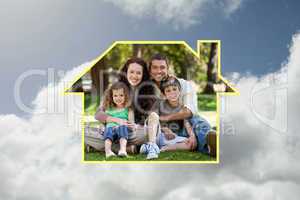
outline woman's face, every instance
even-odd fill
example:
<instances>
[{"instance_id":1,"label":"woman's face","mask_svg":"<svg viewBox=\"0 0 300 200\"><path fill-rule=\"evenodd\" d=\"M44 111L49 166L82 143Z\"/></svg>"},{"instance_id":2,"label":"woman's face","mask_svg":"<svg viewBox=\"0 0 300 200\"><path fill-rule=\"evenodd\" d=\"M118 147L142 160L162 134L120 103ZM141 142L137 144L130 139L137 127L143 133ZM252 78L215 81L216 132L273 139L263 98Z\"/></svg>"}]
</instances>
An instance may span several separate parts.
<instances>
[{"instance_id":1,"label":"woman's face","mask_svg":"<svg viewBox=\"0 0 300 200\"><path fill-rule=\"evenodd\" d=\"M143 67L140 65L136 63L132 63L128 66L127 75L127 79L131 86L136 86L142 81L143 73Z\"/></svg>"}]
</instances>

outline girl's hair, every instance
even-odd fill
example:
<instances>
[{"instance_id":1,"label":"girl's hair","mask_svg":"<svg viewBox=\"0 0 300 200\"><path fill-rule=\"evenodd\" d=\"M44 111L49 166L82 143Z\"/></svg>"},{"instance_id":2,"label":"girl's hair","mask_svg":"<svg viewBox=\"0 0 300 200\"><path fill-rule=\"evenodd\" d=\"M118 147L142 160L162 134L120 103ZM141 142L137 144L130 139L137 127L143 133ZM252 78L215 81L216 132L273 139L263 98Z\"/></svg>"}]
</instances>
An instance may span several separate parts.
<instances>
[{"instance_id":1,"label":"girl's hair","mask_svg":"<svg viewBox=\"0 0 300 200\"><path fill-rule=\"evenodd\" d=\"M124 103L125 107L129 107L131 104L131 99L129 93L128 87L124 83L120 82L115 82L117 83L112 84L105 92L103 101L102 106L105 110L109 108L114 107L116 106L114 102L113 101L113 90L123 89L125 97L125 101Z\"/></svg>"}]
</instances>

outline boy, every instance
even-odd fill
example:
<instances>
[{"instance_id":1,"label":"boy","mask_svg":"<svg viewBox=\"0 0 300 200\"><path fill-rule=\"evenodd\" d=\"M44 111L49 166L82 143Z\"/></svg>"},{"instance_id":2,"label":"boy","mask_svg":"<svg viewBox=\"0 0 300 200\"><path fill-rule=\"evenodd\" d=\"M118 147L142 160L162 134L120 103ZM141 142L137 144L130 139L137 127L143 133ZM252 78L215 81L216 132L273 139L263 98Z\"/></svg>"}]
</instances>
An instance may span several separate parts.
<instances>
[{"instance_id":1,"label":"boy","mask_svg":"<svg viewBox=\"0 0 300 200\"><path fill-rule=\"evenodd\" d=\"M197 146L196 137L189 122L185 118L180 120L174 120L166 122L161 122L161 129L163 133L160 134L157 142L161 149L161 151L187 150L194 150ZM159 105L158 112L159 115L162 116L171 114L176 113L183 109L184 105L180 101L180 96L181 88L180 83L174 76L170 76L161 84L160 88L166 99L161 101Z\"/></svg>"}]
</instances>

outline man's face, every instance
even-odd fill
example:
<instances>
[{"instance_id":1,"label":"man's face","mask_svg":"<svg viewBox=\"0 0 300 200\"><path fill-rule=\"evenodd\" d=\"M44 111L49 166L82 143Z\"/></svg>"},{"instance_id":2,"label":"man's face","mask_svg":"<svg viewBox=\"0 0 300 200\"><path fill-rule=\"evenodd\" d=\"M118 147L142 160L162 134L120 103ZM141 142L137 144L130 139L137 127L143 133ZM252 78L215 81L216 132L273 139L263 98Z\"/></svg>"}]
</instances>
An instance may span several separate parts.
<instances>
[{"instance_id":1,"label":"man's face","mask_svg":"<svg viewBox=\"0 0 300 200\"><path fill-rule=\"evenodd\" d=\"M150 72L151 77L157 82L159 82L161 81L167 76L168 72L168 68L167 64L165 60L153 60L151 65Z\"/></svg>"}]
</instances>

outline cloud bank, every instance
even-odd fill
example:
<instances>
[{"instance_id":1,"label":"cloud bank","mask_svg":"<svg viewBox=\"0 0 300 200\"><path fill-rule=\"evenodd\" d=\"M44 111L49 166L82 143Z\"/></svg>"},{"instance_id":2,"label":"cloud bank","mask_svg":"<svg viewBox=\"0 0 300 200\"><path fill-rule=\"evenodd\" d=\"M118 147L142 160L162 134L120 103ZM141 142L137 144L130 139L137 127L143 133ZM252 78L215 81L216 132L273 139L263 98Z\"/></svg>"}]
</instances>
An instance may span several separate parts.
<instances>
[{"instance_id":1,"label":"cloud bank","mask_svg":"<svg viewBox=\"0 0 300 200\"><path fill-rule=\"evenodd\" d=\"M240 8L243 0L224 0L220 1L212 0L192 0L188 1L180 0L155 0L151 1L145 0L136 1L130 0L119 0L113 1L107 0L103 0L103 1L111 3L120 9L126 14L135 18L140 19L155 19L156 22L163 24L172 24L175 29L183 28L187 28L193 25L201 23L202 19L210 12L208 8L216 8L218 13L222 13L225 17L230 15Z\"/></svg>"},{"instance_id":2,"label":"cloud bank","mask_svg":"<svg viewBox=\"0 0 300 200\"><path fill-rule=\"evenodd\" d=\"M0 190L0 199L86 199L99 198L114 199L120 197L127 199L211 199L298 199L299 195L300 175L300 167L299 108L300 89L298 77L300 73L300 35L296 34L292 40L290 48L290 55L280 71L260 77L236 74L231 77L241 94L240 96L224 97L223 101L225 110L222 115L223 126L221 130L220 147L221 147L220 164L216 165L113 165L90 165L80 163L81 157L81 133L77 126L80 115L81 98L77 96L65 96L61 98L48 98L53 92L57 95L63 81L67 81L84 68L87 64L75 68L66 74L63 80L58 84L51 84L39 92L34 102L35 110L49 106L49 101L54 101L56 105L63 105L64 109L42 114L33 113L29 119L24 119L14 115L0 115L0 158L2 162L0 166L1 185ZM284 106L285 102L280 99L286 99L288 103L287 115L288 121L286 130L279 126L271 126L263 121L263 117L276 120L276 105ZM265 88L264 95L257 95L256 91L264 92L260 88ZM288 91L287 96L283 93L276 93L284 89ZM264 108L269 105L268 109Z\"/></svg>"}]
</instances>

